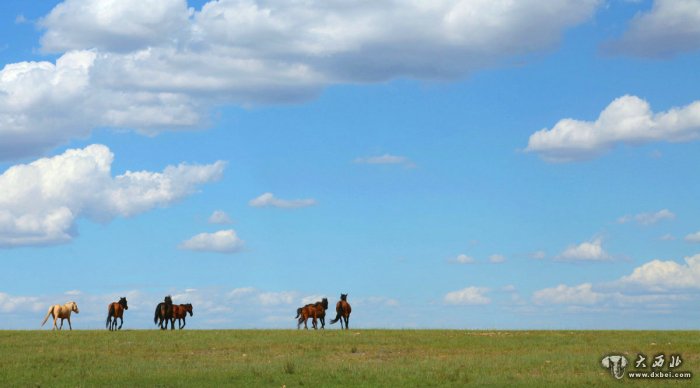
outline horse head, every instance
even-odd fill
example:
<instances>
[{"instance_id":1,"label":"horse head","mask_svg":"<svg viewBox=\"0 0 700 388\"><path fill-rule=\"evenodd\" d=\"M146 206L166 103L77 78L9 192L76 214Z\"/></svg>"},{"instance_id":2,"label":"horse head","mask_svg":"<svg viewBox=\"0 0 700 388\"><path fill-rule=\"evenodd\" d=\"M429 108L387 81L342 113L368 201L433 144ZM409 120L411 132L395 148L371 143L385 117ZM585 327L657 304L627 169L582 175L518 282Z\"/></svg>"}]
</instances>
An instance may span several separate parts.
<instances>
[{"instance_id":1,"label":"horse head","mask_svg":"<svg viewBox=\"0 0 700 388\"><path fill-rule=\"evenodd\" d=\"M118 303L126 310L128 310L127 300L126 297L121 297Z\"/></svg>"},{"instance_id":2,"label":"horse head","mask_svg":"<svg viewBox=\"0 0 700 388\"><path fill-rule=\"evenodd\" d=\"M347 298L348 294L341 294L340 300L341 299L343 301L347 301Z\"/></svg>"},{"instance_id":3,"label":"horse head","mask_svg":"<svg viewBox=\"0 0 700 388\"><path fill-rule=\"evenodd\" d=\"M191 315L189 316L193 316L193 309L192 304L189 304L189 303L185 305L186 307L186 311Z\"/></svg>"},{"instance_id":4,"label":"horse head","mask_svg":"<svg viewBox=\"0 0 700 388\"><path fill-rule=\"evenodd\" d=\"M172 305L172 299L170 295L167 295L164 300L164 304L165 303L168 305Z\"/></svg>"},{"instance_id":5,"label":"horse head","mask_svg":"<svg viewBox=\"0 0 700 388\"><path fill-rule=\"evenodd\" d=\"M327 310L328 308L328 302L327 298L323 298L321 304L323 306L324 310Z\"/></svg>"},{"instance_id":6,"label":"horse head","mask_svg":"<svg viewBox=\"0 0 700 388\"><path fill-rule=\"evenodd\" d=\"M68 303L71 305L71 311L75 312L76 314L79 313L79 310L76 302L72 301Z\"/></svg>"}]
</instances>

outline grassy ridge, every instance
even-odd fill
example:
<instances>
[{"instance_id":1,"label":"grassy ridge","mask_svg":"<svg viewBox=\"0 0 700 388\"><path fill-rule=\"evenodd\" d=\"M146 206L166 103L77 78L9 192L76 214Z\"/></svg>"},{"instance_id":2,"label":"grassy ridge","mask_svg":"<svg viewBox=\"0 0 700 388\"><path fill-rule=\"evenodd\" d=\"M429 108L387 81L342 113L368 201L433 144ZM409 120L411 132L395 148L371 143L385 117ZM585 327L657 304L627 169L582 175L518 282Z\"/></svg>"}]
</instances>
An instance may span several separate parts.
<instances>
[{"instance_id":1,"label":"grassy ridge","mask_svg":"<svg viewBox=\"0 0 700 388\"><path fill-rule=\"evenodd\" d=\"M601 356L614 352L626 353L631 361L637 354L680 353L683 357L683 369L698 375L691 381L623 381L636 386L657 386L661 383L692 386L700 377L700 333L685 331L471 331L449 330L337 330L319 331L273 330L171 331L143 330L112 333L105 331L0 331L0 380L3 386L267 386L450 386L481 385L504 386L514 385L537 386L620 386L600 364Z\"/></svg>"}]
</instances>

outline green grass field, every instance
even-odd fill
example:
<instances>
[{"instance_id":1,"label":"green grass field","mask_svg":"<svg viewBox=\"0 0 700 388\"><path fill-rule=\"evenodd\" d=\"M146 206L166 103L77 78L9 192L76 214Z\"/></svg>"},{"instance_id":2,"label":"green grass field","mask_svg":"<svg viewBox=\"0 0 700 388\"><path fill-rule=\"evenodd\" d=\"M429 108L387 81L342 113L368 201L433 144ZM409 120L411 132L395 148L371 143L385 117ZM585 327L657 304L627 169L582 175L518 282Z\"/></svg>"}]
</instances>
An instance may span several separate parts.
<instances>
[{"instance_id":1,"label":"green grass field","mask_svg":"<svg viewBox=\"0 0 700 388\"><path fill-rule=\"evenodd\" d=\"M685 386L698 385L700 376L691 380L641 381L616 381L599 363L604 355L614 352L625 354L632 363L637 354L682 354L683 366L677 369L700 373L700 333L692 331L475 331L453 330L329 330L325 331L267 330L178 331L139 330L118 332L96 331L0 331L0 386L244 386L257 387L330 386L482 386L618 386L622 384L639 386L680 385Z\"/></svg>"}]
</instances>

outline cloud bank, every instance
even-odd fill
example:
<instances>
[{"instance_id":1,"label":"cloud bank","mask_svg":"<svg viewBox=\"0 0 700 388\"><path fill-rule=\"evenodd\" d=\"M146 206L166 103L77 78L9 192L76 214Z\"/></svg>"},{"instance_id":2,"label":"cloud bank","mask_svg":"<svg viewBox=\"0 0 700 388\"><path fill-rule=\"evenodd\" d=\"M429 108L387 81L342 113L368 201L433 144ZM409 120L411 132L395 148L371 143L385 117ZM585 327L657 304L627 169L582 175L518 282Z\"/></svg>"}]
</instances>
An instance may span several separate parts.
<instances>
[{"instance_id":1,"label":"cloud bank","mask_svg":"<svg viewBox=\"0 0 700 388\"><path fill-rule=\"evenodd\" d=\"M653 113L647 101L635 96L626 95L616 99L606 107L595 121L582 121L568 118L560 120L551 130L546 128L531 134L526 151L538 153L545 161L556 162L568 162L585 160L598 156L619 144L634 145L660 141L675 142L687 142L700 138L700 101L695 101L683 107L675 107L663 112Z\"/></svg>"},{"instance_id":2,"label":"cloud bank","mask_svg":"<svg viewBox=\"0 0 700 388\"><path fill-rule=\"evenodd\" d=\"M633 56L656 58L665 58L700 49L700 2L693 0L655 0L651 10L637 14L629 24L628 28L621 37L604 45L602 50L609 54L621 54Z\"/></svg>"},{"instance_id":3,"label":"cloud bank","mask_svg":"<svg viewBox=\"0 0 700 388\"><path fill-rule=\"evenodd\" d=\"M70 241L77 233L76 220L83 217L100 222L107 222L116 217L130 217L158 207L167 206L196 192L200 185L218 180L222 175L226 164L221 161L206 165L193 165L183 164L167 167L161 172L139 171L128 171L120 175L112 176L111 167L114 156L107 146L95 144L81 149L70 149L59 155L13 166L0 175L0 246L5 247L32 245L51 245Z\"/></svg>"},{"instance_id":4,"label":"cloud bank","mask_svg":"<svg viewBox=\"0 0 700 388\"><path fill-rule=\"evenodd\" d=\"M233 253L240 251L244 245L244 241L238 237L235 231L231 229L227 230L223 230L212 233L200 233L185 241L180 246L181 249L204 252Z\"/></svg>"},{"instance_id":5,"label":"cloud bank","mask_svg":"<svg viewBox=\"0 0 700 388\"><path fill-rule=\"evenodd\" d=\"M65 0L40 20L42 51L60 54L56 62L24 62L9 64L0 72L0 159L7 160L39 154L75 138L87 136L94 127L128 128L147 133L207 125L208 107L231 104L243 106L297 102L315 97L328 85L383 82L402 77L424 80L452 80L486 67L502 65L510 59L553 48L565 30L589 20L601 2L597 0L506 1L444 0L427 2L386 0L350 2L313 0L302 2L270 2L258 0L210 1L196 11L183 0Z\"/></svg>"},{"instance_id":6,"label":"cloud bank","mask_svg":"<svg viewBox=\"0 0 700 388\"><path fill-rule=\"evenodd\" d=\"M291 209L296 208L300 208L312 206L317 204L316 199L297 199L289 200L277 198L273 194L268 192L261 195L249 201L249 205L253 207L271 207Z\"/></svg>"}]
</instances>

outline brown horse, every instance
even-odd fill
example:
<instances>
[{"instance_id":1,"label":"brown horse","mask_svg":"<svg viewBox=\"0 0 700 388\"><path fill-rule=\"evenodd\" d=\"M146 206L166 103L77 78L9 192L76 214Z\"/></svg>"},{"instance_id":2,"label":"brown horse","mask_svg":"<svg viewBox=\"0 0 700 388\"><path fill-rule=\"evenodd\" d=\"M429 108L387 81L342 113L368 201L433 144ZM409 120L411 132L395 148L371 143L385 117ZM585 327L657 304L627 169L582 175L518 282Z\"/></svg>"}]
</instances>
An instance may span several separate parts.
<instances>
[{"instance_id":1,"label":"brown horse","mask_svg":"<svg viewBox=\"0 0 700 388\"><path fill-rule=\"evenodd\" d=\"M154 320L154 324L160 326L161 330L166 330L169 321L171 324L171 330L174 329L173 308L172 300L170 294L164 298L164 302L159 303L155 309Z\"/></svg>"},{"instance_id":2,"label":"brown horse","mask_svg":"<svg viewBox=\"0 0 700 388\"><path fill-rule=\"evenodd\" d=\"M179 329L183 329L186 324L186 316L188 312L192 317L193 313L193 309L192 304L187 304L173 305L173 321L178 320Z\"/></svg>"},{"instance_id":3,"label":"brown horse","mask_svg":"<svg viewBox=\"0 0 700 388\"><path fill-rule=\"evenodd\" d=\"M347 294L341 294L340 301L337 302L336 306L336 310L337 314L335 319L331 320L330 323L333 324L340 320L341 322L341 330L343 327L343 319L345 322L345 330L349 329L349 325L348 325L350 313L352 312L350 304L347 301Z\"/></svg>"},{"instance_id":4,"label":"brown horse","mask_svg":"<svg viewBox=\"0 0 700 388\"><path fill-rule=\"evenodd\" d=\"M47 321L50 315L54 320L53 329L61 330L63 324L64 318L68 320L70 331L72 328L70 318L71 312L80 313L77 305L75 302L71 301L62 306L57 304L50 307L41 325L42 327ZM57 319L60 318L61 322L60 327L57 327Z\"/></svg>"},{"instance_id":5,"label":"brown horse","mask_svg":"<svg viewBox=\"0 0 700 388\"><path fill-rule=\"evenodd\" d=\"M328 302L327 298L323 298L322 301L319 301L313 304L308 304L303 307L297 308L297 316L294 318L298 318L298 330L303 322L306 330L308 329L307 322L308 318L312 318L312 325L314 329L317 329L317 319L320 319L321 323L321 329L325 329L325 312L328 308Z\"/></svg>"},{"instance_id":6,"label":"brown horse","mask_svg":"<svg viewBox=\"0 0 700 388\"><path fill-rule=\"evenodd\" d=\"M125 297L121 297L118 302L114 302L108 305L108 314L106 322L106 326L110 331L117 330L121 330L123 323L123 318L124 310L128 310L127 301ZM117 319L118 317L121 321L117 329Z\"/></svg>"}]
</instances>

